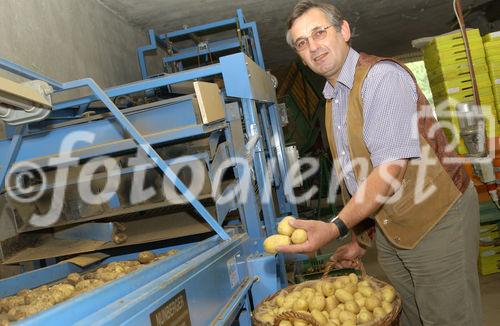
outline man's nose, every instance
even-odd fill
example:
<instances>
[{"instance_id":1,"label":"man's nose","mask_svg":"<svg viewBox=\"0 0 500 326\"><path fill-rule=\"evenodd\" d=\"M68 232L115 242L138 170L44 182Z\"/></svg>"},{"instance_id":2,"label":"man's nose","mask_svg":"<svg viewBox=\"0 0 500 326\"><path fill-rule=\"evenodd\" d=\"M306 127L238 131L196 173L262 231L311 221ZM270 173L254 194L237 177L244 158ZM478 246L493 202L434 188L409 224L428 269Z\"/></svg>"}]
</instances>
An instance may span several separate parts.
<instances>
[{"instance_id":1,"label":"man's nose","mask_svg":"<svg viewBox=\"0 0 500 326\"><path fill-rule=\"evenodd\" d=\"M308 40L309 49L311 52L315 52L320 46L319 42L311 37Z\"/></svg>"}]
</instances>

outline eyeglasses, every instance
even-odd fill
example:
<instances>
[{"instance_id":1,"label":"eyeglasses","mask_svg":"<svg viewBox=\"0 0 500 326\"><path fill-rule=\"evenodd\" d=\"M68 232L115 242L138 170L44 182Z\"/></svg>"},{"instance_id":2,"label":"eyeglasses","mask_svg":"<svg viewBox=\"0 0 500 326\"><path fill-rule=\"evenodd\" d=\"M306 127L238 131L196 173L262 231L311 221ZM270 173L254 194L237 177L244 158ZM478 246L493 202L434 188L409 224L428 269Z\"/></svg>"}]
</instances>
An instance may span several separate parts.
<instances>
[{"instance_id":1,"label":"eyeglasses","mask_svg":"<svg viewBox=\"0 0 500 326\"><path fill-rule=\"evenodd\" d=\"M330 26L322 27L318 27L314 29L313 30L309 36L305 37L301 37L297 39L294 43L294 48L298 51L302 51L306 49L309 45L309 37L316 41L323 40L327 35L327 29L333 26L334 25L328 25Z\"/></svg>"}]
</instances>

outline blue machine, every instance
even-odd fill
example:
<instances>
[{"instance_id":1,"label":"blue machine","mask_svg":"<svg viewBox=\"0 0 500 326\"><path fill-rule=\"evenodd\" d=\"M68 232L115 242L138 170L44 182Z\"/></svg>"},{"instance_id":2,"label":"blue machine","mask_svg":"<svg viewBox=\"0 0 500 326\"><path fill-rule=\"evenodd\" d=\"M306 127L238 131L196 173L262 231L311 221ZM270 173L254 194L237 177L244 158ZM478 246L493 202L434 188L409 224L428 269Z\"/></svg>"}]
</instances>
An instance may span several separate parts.
<instances>
[{"instance_id":1,"label":"blue machine","mask_svg":"<svg viewBox=\"0 0 500 326\"><path fill-rule=\"evenodd\" d=\"M10 220L14 231L0 239L1 258L8 263L26 260L43 259L50 263L54 257L77 255L72 246L62 246L52 254L42 247L33 253L33 243L43 243L41 233L55 243L84 244L80 252L120 249L119 254L85 268L63 261L0 281L0 297L12 295L25 288L32 288L62 279L72 272L81 272L97 268L112 261L126 260L136 256L137 244L147 246L150 242L164 240L168 245L162 248L152 247L157 253L176 248L181 253L156 262L92 291L59 304L20 322L27 325L101 325L174 325L189 321L193 325L228 325L235 322L250 326L250 313L253 306L286 284L283 256L262 254L262 239L276 232L276 222L281 216L298 214L284 181L288 168L282 130L282 113L278 106L271 76L265 71L255 22L246 23L239 9L236 18L159 35L149 31L151 45L137 49L143 80L103 90L90 78L61 83L0 58L0 68L36 82L37 94L25 93L25 85L12 84L0 96L0 116L13 126L6 128L9 138L0 142L1 161L0 178L3 198L11 213L0 218ZM145 184L158 191L158 180L164 177L172 192L181 193L184 203L171 201L167 194L150 196L147 200L135 203L131 198L131 181L138 170L145 173ZM197 32L235 25L236 37L184 49L174 45L173 40L184 35L194 38ZM192 161L203 162L198 167L206 176L209 197L193 194L186 183L195 183L173 167ZM148 76L143 53L156 49L156 41L168 49L164 62L169 64L169 74ZM90 180L71 179L72 171L82 176L88 162L103 163L107 157L119 162L113 171L103 175L98 169L90 170ZM20 183L11 186L10 180L27 172L38 181L25 185L29 191L21 195L42 194L35 200L24 202L16 196ZM166 97L151 97L157 90L196 80L194 94L172 94ZM234 49L234 53L218 57L218 61L188 70L184 60ZM88 96L50 103L57 93L80 88L91 89ZM96 203L83 202L78 195L83 183L106 199ZM186 202L194 208L194 223L184 225L175 214ZM125 243L114 242L115 222L126 224L132 219L125 232L129 236ZM118 108L117 99L144 93L142 104L131 100L132 105ZM222 200L224 196L236 192L237 182L251 191L239 193L232 201ZM110 175L120 182L116 188L106 192L108 184L101 181ZM218 179L230 184L219 192L213 192ZM88 249L89 240L99 240L105 243L93 250ZM220 94L212 92L218 84L207 82L214 78L222 81ZM221 115L213 117L212 106L224 108ZM140 163L131 165L130 157L135 157ZM67 178L59 182L59 173L64 173ZM173 218L162 217L166 210ZM227 169L231 176L222 178ZM206 233L211 231L215 233L207 238Z\"/></svg>"}]
</instances>

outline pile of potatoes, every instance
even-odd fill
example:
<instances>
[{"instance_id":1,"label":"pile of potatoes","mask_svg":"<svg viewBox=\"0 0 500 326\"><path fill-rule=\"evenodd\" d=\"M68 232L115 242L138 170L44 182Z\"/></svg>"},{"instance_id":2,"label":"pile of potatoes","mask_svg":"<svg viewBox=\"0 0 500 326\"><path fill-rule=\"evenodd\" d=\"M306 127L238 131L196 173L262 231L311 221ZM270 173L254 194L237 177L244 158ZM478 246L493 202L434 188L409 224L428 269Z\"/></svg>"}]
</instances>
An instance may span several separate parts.
<instances>
[{"instance_id":1,"label":"pile of potatoes","mask_svg":"<svg viewBox=\"0 0 500 326\"><path fill-rule=\"evenodd\" d=\"M274 254L277 253L276 247L293 244L299 244L304 243L307 239L307 232L303 229L296 229L289 225L288 221L295 219L293 216L287 216L281 220L278 224L277 228L278 234L272 235L265 239L263 245L266 252Z\"/></svg>"},{"instance_id":2,"label":"pile of potatoes","mask_svg":"<svg viewBox=\"0 0 500 326\"><path fill-rule=\"evenodd\" d=\"M393 305L396 298L396 291L392 286L386 285L381 288L375 283L367 279L361 281L356 274L352 273L347 276L343 276L316 281L309 281L296 286L290 289L285 289L281 291L271 300L263 302L254 312L254 318L265 325L274 325L275 318L282 313L289 311L299 312L311 316L320 326L337 326L370 325L382 319L393 310ZM306 320L294 319L296 320L282 320L278 326L309 326Z\"/></svg>"},{"instance_id":3,"label":"pile of potatoes","mask_svg":"<svg viewBox=\"0 0 500 326\"><path fill-rule=\"evenodd\" d=\"M75 273L71 273L63 280L51 285L45 285L32 289L23 289L13 296L6 297L0 299L0 326L9 325L9 322L21 320L42 311L48 309L54 305L89 291L121 277L138 269L143 265L177 254L178 250L172 250L158 255L148 251L139 253L136 260L112 262L94 271L83 274Z\"/></svg>"}]
</instances>

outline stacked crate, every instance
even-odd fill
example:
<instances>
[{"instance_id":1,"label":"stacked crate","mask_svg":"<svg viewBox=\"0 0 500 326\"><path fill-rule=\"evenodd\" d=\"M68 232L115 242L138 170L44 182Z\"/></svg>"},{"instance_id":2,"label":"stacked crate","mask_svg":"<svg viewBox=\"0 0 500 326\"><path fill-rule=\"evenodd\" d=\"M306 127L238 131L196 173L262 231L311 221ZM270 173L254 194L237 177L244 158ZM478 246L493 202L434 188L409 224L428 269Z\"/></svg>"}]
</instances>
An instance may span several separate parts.
<instances>
[{"instance_id":1,"label":"stacked crate","mask_svg":"<svg viewBox=\"0 0 500 326\"><path fill-rule=\"evenodd\" d=\"M453 130L445 129L451 141L453 135L460 135L460 130L459 118L455 115L457 103L470 102L474 101L470 71L468 65L464 43L460 32L437 36L424 49L424 59L437 113L438 119L451 122ZM500 129L495 108L495 104L483 42L478 29L472 29L467 31L468 40L476 78L480 100L486 123L486 133L491 136L500 136ZM467 150L462 140L457 149L460 154L466 154Z\"/></svg>"},{"instance_id":2,"label":"stacked crate","mask_svg":"<svg viewBox=\"0 0 500 326\"><path fill-rule=\"evenodd\" d=\"M482 275L486 275L494 273L500 272L500 222L483 224L482 223L480 230L480 251L478 263L479 270Z\"/></svg>"},{"instance_id":3,"label":"stacked crate","mask_svg":"<svg viewBox=\"0 0 500 326\"><path fill-rule=\"evenodd\" d=\"M485 49L486 60L488 67L491 84L496 106L497 116L500 123L500 56L500 30L486 35L483 38L484 49Z\"/></svg>"}]
</instances>

